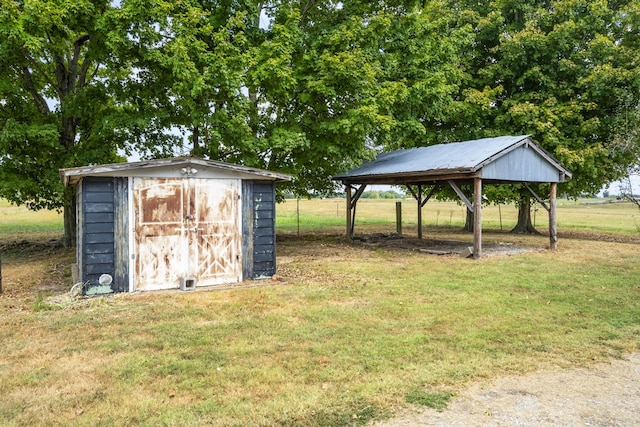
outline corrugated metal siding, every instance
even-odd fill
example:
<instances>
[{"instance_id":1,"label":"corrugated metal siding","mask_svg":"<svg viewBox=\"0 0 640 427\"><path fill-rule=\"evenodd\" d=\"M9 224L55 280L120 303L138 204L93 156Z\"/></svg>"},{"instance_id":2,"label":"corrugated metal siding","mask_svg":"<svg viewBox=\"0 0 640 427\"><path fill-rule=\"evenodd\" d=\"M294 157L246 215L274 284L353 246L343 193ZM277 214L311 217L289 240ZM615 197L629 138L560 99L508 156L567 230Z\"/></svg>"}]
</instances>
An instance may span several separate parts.
<instances>
[{"instance_id":1,"label":"corrugated metal siding","mask_svg":"<svg viewBox=\"0 0 640 427\"><path fill-rule=\"evenodd\" d=\"M83 189L81 198L82 210L82 280L89 283L89 286L97 286L100 275L105 274L114 275L115 270L114 229L115 231L114 183L112 178L103 179L99 178L85 178L82 183Z\"/></svg>"},{"instance_id":2,"label":"corrugated metal siding","mask_svg":"<svg viewBox=\"0 0 640 427\"><path fill-rule=\"evenodd\" d=\"M559 180L559 171L543 158L534 151L524 146L521 146L496 160L496 161L489 163L482 168L482 179L489 179L534 182L555 182Z\"/></svg>"},{"instance_id":3,"label":"corrugated metal siding","mask_svg":"<svg viewBox=\"0 0 640 427\"><path fill-rule=\"evenodd\" d=\"M527 135L521 136L508 136L428 146L382 153L374 160L335 178L395 174L429 171L469 170L475 167L490 157L527 138Z\"/></svg>"},{"instance_id":4,"label":"corrugated metal siding","mask_svg":"<svg viewBox=\"0 0 640 427\"><path fill-rule=\"evenodd\" d=\"M550 182L562 182L571 176L570 172L554 159L525 134L521 136L507 136L444 144L395 151L378 155L376 159L350 171L345 174L335 176L333 179L353 182L365 182L371 178L388 179L418 175L433 177L449 174L470 175L482 169L482 178L503 181ZM505 158L514 163L508 165ZM530 166L525 161L532 161Z\"/></svg>"}]
</instances>

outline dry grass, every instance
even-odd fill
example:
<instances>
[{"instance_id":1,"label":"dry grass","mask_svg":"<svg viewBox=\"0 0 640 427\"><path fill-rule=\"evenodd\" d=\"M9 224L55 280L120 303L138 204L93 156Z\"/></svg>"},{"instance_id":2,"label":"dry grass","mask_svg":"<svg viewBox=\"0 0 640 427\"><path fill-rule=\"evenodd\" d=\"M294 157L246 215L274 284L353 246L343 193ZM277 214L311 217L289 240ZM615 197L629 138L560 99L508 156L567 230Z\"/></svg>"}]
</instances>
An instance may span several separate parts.
<instances>
[{"instance_id":1,"label":"dry grass","mask_svg":"<svg viewBox=\"0 0 640 427\"><path fill-rule=\"evenodd\" d=\"M474 379L557 366L566 367L582 365L640 350L640 270L634 231L599 230L594 241L586 231L561 229L560 249L471 261L455 256L435 256L412 251L347 245L339 235L344 229L335 224L337 232L296 235L296 228L278 231L279 281L256 283L261 286L222 291L164 292L96 298L61 307L48 303L48 294L65 292L70 287L67 267L73 260L73 251L48 245L3 244L3 293L0 297L0 425L364 425L369 419L387 416L417 397L444 396L459 391ZM484 243L504 242L533 247L546 247L547 236L517 236L488 230ZM470 237L443 223L427 226L428 235L443 239L465 240ZM361 233L387 232L388 224L360 225ZM318 201L314 212L336 207L335 201Z\"/></svg>"}]
</instances>

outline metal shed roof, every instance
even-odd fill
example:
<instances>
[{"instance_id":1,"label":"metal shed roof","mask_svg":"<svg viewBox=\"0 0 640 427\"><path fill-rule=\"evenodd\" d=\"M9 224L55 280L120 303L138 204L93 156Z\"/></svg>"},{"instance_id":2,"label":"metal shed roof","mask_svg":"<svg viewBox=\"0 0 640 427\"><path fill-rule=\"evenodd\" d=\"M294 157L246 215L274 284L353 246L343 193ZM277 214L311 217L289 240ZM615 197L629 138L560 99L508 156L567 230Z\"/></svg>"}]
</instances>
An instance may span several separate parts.
<instances>
[{"instance_id":1,"label":"metal shed roof","mask_svg":"<svg viewBox=\"0 0 640 427\"><path fill-rule=\"evenodd\" d=\"M369 183L400 184L436 181L448 179L463 179L479 177L492 182L562 182L571 177L571 173L527 135L519 136L504 136L400 150L380 154L372 161L341 175L332 178L345 183Z\"/></svg>"},{"instance_id":2,"label":"metal shed roof","mask_svg":"<svg viewBox=\"0 0 640 427\"><path fill-rule=\"evenodd\" d=\"M244 175L253 179L273 181L291 181L290 175L254 168L217 161L215 161L192 157L177 157L175 158L157 159L144 161L119 163L68 168L60 170L60 175L62 182L65 186L71 186L76 185L81 178L87 176L102 176L106 177L119 176L135 176L138 174L147 174L156 169L171 169L179 170L187 166L196 167L203 169L217 170L235 174Z\"/></svg>"}]
</instances>

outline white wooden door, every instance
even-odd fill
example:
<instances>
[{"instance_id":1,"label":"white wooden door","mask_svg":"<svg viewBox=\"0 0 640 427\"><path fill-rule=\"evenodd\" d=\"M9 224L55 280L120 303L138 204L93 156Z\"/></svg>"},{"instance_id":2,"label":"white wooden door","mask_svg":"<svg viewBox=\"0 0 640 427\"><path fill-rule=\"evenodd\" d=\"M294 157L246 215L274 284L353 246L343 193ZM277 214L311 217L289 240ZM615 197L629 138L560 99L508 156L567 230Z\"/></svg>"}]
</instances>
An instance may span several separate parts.
<instances>
[{"instance_id":1,"label":"white wooden door","mask_svg":"<svg viewBox=\"0 0 640 427\"><path fill-rule=\"evenodd\" d=\"M198 286L207 286L241 281L241 244L239 198L239 186L237 180L217 180L195 179L191 181L189 196L190 204L189 210L191 218L188 222L191 254L190 260L194 263L191 267L192 276L196 277Z\"/></svg>"},{"instance_id":2,"label":"white wooden door","mask_svg":"<svg viewBox=\"0 0 640 427\"><path fill-rule=\"evenodd\" d=\"M241 242L239 206L239 184L237 180L210 179L165 179L135 178L133 192L135 223L134 231L135 275L134 281L136 290L153 290L178 288L182 278L193 277L197 286L206 286L241 281L241 267L240 252Z\"/></svg>"}]
</instances>

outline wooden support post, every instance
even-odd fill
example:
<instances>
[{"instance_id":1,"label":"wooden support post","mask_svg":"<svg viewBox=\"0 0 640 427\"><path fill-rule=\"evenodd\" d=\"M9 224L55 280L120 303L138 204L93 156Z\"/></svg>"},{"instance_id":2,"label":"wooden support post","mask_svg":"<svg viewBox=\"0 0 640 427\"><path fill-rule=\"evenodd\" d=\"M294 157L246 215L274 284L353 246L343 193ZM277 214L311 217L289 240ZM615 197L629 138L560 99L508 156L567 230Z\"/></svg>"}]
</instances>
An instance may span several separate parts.
<instances>
[{"instance_id":1,"label":"wooden support post","mask_svg":"<svg viewBox=\"0 0 640 427\"><path fill-rule=\"evenodd\" d=\"M347 241L351 241L352 239L351 208L351 193L352 189L350 184L347 184L345 189L346 193L346 237Z\"/></svg>"},{"instance_id":2,"label":"wooden support post","mask_svg":"<svg viewBox=\"0 0 640 427\"><path fill-rule=\"evenodd\" d=\"M418 239L422 239L422 189L422 185L418 185L417 203L418 211L417 211L418 233Z\"/></svg>"},{"instance_id":3,"label":"wooden support post","mask_svg":"<svg viewBox=\"0 0 640 427\"><path fill-rule=\"evenodd\" d=\"M558 237L557 234L557 224L556 211L557 205L556 201L557 195L557 183L550 183L549 216L549 223L550 245L550 250L556 250L557 248Z\"/></svg>"},{"instance_id":4,"label":"wooden support post","mask_svg":"<svg viewBox=\"0 0 640 427\"><path fill-rule=\"evenodd\" d=\"M398 235L402 235L402 203L400 202L396 202L396 231Z\"/></svg>"},{"instance_id":5,"label":"wooden support post","mask_svg":"<svg viewBox=\"0 0 640 427\"><path fill-rule=\"evenodd\" d=\"M482 178L474 178L474 201L473 205L474 217L474 249L473 258L478 259L482 257Z\"/></svg>"}]
</instances>

